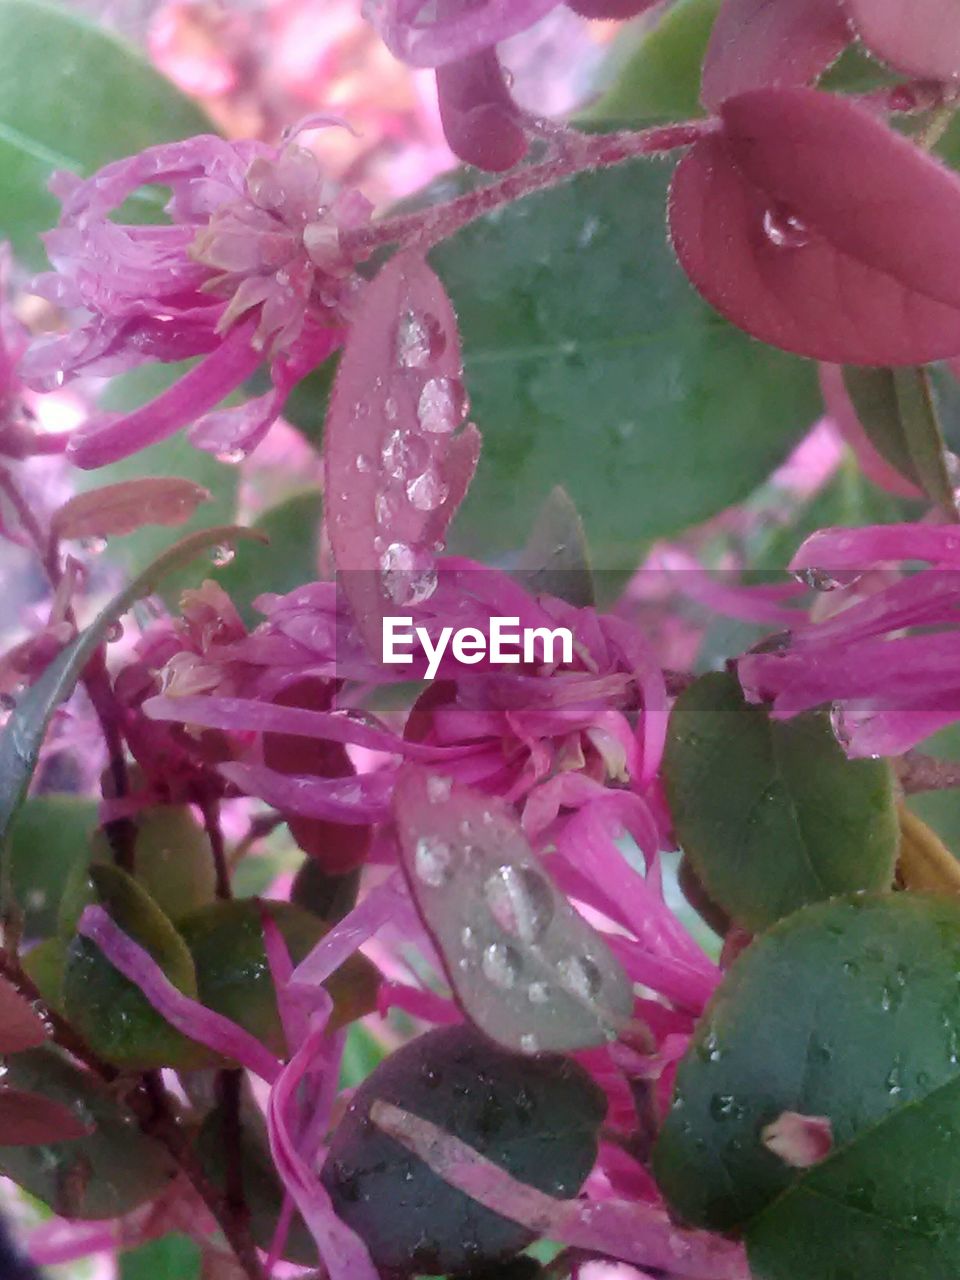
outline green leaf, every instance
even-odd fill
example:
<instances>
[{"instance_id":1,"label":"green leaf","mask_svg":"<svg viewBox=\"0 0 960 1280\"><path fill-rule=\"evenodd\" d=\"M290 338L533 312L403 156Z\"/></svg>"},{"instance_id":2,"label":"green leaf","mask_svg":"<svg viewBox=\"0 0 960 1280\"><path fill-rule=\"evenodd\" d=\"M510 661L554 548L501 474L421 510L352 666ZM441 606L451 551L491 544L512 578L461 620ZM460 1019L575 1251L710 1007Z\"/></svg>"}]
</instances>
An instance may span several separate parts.
<instances>
[{"instance_id":1,"label":"green leaf","mask_svg":"<svg viewBox=\"0 0 960 1280\"><path fill-rule=\"evenodd\" d=\"M533 594L549 593L580 607L592 606L595 600L589 549L582 521L573 503L564 489L557 485L543 504L534 522L532 531L513 571L513 575Z\"/></svg>"},{"instance_id":2,"label":"green leaf","mask_svg":"<svg viewBox=\"0 0 960 1280\"><path fill-rule=\"evenodd\" d=\"M352 1089L359 1085L379 1064L387 1055L388 1047L376 1037L360 1022L350 1025L341 1062L339 1085L340 1089Z\"/></svg>"},{"instance_id":3,"label":"green leaf","mask_svg":"<svg viewBox=\"0 0 960 1280\"><path fill-rule=\"evenodd\" d=\"M46 262L37 234L57 223L59 205L46 188L52 170L67 169L87 176L106 162L138 152L148 145L213 131L209 120L197 106L131 48L103 30L69 13L64 6L21 0L0 0L0 188L0 226L21 259L34 268ZM150 205L156 217L163 201L155 197Z\"/></svg>"},{"instance_id":4,"label":"green leaf","mask_svg":"<svg viewBox=\"0 0 960 1280\"><path fill-rule=\"evenodd\" d=\"M0 1172L49 1205L53 1211L69 1217L108 1219L121 1216L160 1194L177 1174L177 1168L163 1147L140 1131L116 1096L87 1072L77 1068L59 1049L45 1047L9 1056L4 1084L59 1101L90 1119L95 1128L89 1138L39 1147L0 1146Z\"/></svg>"},{"instance_id":5,"label":"green leaf","mask_svg":"<svg viewBox=\"0 0 960 1280\"><path fill-rule=\"evenodd\" d=\"M858 417L875 448L899 473L917 485L954 520L958 517L953 487L948 474L944 440L929 373L923 368L885 369L847 366L844 370L844 382Z\"/></svg>"},{"instance_id":6,"label":"green leaf","mask_svg":"<svg viewBox=\"0 0 960 1280\"><path fill-rule=\"evenodd\" d=\"M714 672L699 679L680 696L671 715L664 765L664 779L677 837L710 897L738 922L755 932L805 904L849 891L883 889L891 885L899 839L891 770L886 761L848 760L832 733L827 715L816 713L785 721L772 721L763 707L746 704L735 676Z\"/></svg>"},{"instance_id":7,"label":"green leaf","mask_svg":"<svg viewBox=\"0 0 960 1280\"><path fill-rule=\"evenodd\" d=\"M229 594L245 623L251 628L263 619L253 606L253 600L265 591L282 594L315 579L318 573L318 539L322 508L321 493L316 490L308 490L292 496L265 512L250 526L263 536L264 542L241 547L231 562L210 574Z\"/></svg>"},{"instance_id":8,"label":"green leaf","mask_svg":"<svg viewBox=\"0 0 960 1280\"><path fill-rule=\"evenodd\" d=\"M246 529L228 526L203 530L182 539L158 557L104 607L91 624L76 637L19 700L0 736L0 848L4 847L10 822L20 807L36 765L39 751L51 718L58 705L71 695L84 669L109 630L138 599L153 593L168 573L194 561L205 548L257 536Z\"/></svg>"},{"instance_id":9,"label":"green leaf","mask_svg":"<svg viewBox=\"0 0 960 1280\"><path fill-rule=\"evenodd\" d=\"M960 1140L960 903L955 898L903 893L832 901L799 911L752 944L733 966L710 1005L678 1070L674 1101L655 1150L654 1172L673 1210L686 1222L720 1231L744 1230L752 1274L763 1280L887 1280L925 1280L956 1275L960 1264ZM835 1145L825 1160L804 1171L789 1166L762 1145L761 1131L786 1111L830 1119Z\"/></svg>"},{"instance_id":10,"label":"green leaf","mask_svg":"<svg viewBox=\"0 0 960 1280\"><path fill-rule=\"evenodd\" d=\"M180 1234L171 1234L122 1253L119 1260L119 1280L200 1280L202 1256L199 1246L188 1237Z\"/></svg>"},{"instance_id":11,"label":"green leaf","mask_svg":"<svg viewBox=\"0 0 960 1280\"><path fill-rule=\"evenodd\" d=\"M73 471L73 477L79 491L146 476L177 476L187 478L207 489L212 495L183 527L184 534L209 526L230 523L236 516L239 474L238 467L222 463L209 453L194 448L181 432L128 458L93 471ZM111 380L98 406L104 413L127 412L159 395L177 380L189 366L185 364L168 365L155 364L143 366ZM156 527L146 527L128 535L109 539L105 555L128 575L137 574L169 544L169 531ZM165 580L161 593L169 604L175 605L184 587L197 586L201 577L213 575L213 567L208 561L201 572L195 563L185 563Z\"/></svg>"},{"instance_id":12,"label":"green leaf","mask_svg":"<svg viewBox=\"0 0 960 1280\"><path fill-rule=\"evenodd\" d=\"M960 791L951 789L917 793L907 796L906 802L911 810L936 831L942 840L955 855L960 854ZM917 751L945 760L960 761L960 724L954 724L918 745Z\"/></svg>"},{"instance_id":13,"label":"green leaf","mask_svg":"<svg viewBox=\"0 0 960 1280\"><path fill-rule=\"evenodd\" d=\"M24 909L26 934L30 937L44 937L56 932L58 912L64 889L73 868L84 865L87 858L89 837L98 824L97 803L93 800L72 795L47 794L29 798L16 816L10 830L10 861L13 897Z\"/></svg>"},{"instance_id":14,"label":"green leaf","mask_svg":"<svg viewBox=\"0 0 960 1280\"><path fill-rule=\"evenodd\" d=\"M663 224L669 168L662 163L644 161L585 176L487 216L435 249L430 258L456 305L463 337L467 382L484 442L477 475L452 530L454 549L488 558L524 545L530 517L557 483L564 486L580 513L599 569L633 568L648 540L677 532L743 499L767 476L820 411L812 365L754 342L721 319L688 285L665 242Z\"/></svg>"},{"instance_id":15,"label":"green leaf","mask_svg":"<svg viewBox=\"0 0 960 1280\"><path fill-rule=\"evenodd\" d=\"M700 99L701 66L721 0L680 0L668 9L621 68L613 84L582 116L586 122L612 122L619 125L629 125L657 119L681 120L705 114Z\"/></svg>"}]
</instances>

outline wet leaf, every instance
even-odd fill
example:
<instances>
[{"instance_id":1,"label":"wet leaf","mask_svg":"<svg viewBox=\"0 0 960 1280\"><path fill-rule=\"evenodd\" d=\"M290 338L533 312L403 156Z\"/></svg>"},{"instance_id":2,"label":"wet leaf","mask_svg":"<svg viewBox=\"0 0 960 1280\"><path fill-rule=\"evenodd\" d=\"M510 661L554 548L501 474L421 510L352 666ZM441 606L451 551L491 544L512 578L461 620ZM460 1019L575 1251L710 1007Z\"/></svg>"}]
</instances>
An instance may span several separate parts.
<instances>
[{"instance_id":1,"label":"wet leaf","mask_svg":"<svg viewBox=\"0 0 960 1280\"><path fill-rule=\"evenodd\" d=\"M50 721L58 705L70 696L88 662L111 628L139 598L151 594L166 574L192 561L205 548L257 536L249 530L233 526L206 529L182 539L155 560L104 607L91 624L76 637L19 700L0 736L0 845L2 849L10 823L20 806L36 765L40 748Z\"/></svg>"},{"instance_id":2,"label":"wet leaf","mask_svg":"<svg viewBox=\"0 0 960 1280\"><path fill-rule=\"evenodd\" d=\"M21 960L24 971L35 985L42 999L48 1007L65 1016L62 987L66 960L67 945L61 938L47 938L31 947Z\"/></svg>"},{"instance_id":3,"label":"wet leaf","mask_svg":"<svg viewBox=\"0 0 960 1280\"><path fill-rule=\"evenodd\" d=\"M43 794L28 797L12 823L9 840L9 850L13 897L24 910L26 935L32 938L48 936L56 930L61 900L72 875L86 864L89 836L98 823L98 808L95 800L69 794Z\"/></svg>"},{"instance_id":4,"label":"wet leaf","mask_svg":"<svg viewBox=\"0 0 960 1280\"><path fill-rule=\"evenodd\" d=\"M328 931L329 925L309 912L288 903L255 899L213 903L179 920L179 928L193 959L200 1002L238 1023L279 1056L285 1054L286 1046L263 942L261 911L268 911L281 929L294 965L299 964ZM351 957L326 983L335 1003L330 1026L343 1026L374 1010L378 978L375 968L362 956Z\"/></svg>"},{"instance_id":5,"label":"wet leaf","mask_svg":"<svg viewBox=\"0 0 960 1280\"><path fill-rule=\"evenodd\" d=\"M570 906L530 847L516 819L503 802L420 770L406 769L395 791L395 813L405 873L416 905L436 943L454 993L470 1019L500 1045L528 1053L544 1050L569 1050L602 1043L633 1011L632 985L598 933Z\"/></svg>"},{"instance_id":6,"label":"wet leaf","mask_svg":"<svg viewBox=\"0 0 960 1280\"><path fill-rule=\"evenodd\" d=\"M4 978L0 978L0 1055L15 1053L42 1045L48 1036L44 1022L34 1011L29 1001L19 994L15 987Z\"/></svg>"},{"instance_id":7,"label":"wet leaf","mask_svg":"<svg viewBox=\"0 0 960 1280\"><path fill-rule=\"evenodd\" d=\"M90 938L76 935L68 948L63 984L64 1005L71 1023L98 1054L118 1066L147 1070L161 1066L175 1066L186 1069L207 1065L213 1060L210 1051L192 1041L169 1024L152 1006L137 986L119 972ZM143 887L121 870L111 865L94 865L89 872L95 896L123 931L148 951L174 985L192 999L197 997L197 982L190 953L183 938Z\"/></svg>"},{"instance_id":8,"label":"wet leaf","mask_svg":"<svg viewBox=\"0 0 960 1280\"><path fill-rule=\"evenodd\" d=\"M589 548L582 521L572 500L561 486L556 486L539 511L529 538L512 573L534 594L546 593L560 598L580 608L595 604Z\"/></svg>"},{"instance_id":9,"label":"wet leaf","mask_svg":"<svg viewBox=\"0 0 960 1280\"><path fill-rule=\"evenodd\" d=\"M37 1147L0 1146L0 1171L65 1217L104 1219L119 1217L160 1194L176 1175L176 1167L163 1147L143 1134L115 1096L86 1072L73 1065L59 1049L44 1047L10 1057L5 1083L14 1088L41 1095L70 1109L73 1115L94 1127L89 1137Z\"/></svg>"},{"instance_id":10,"label":"wet leaf","mask_svg":"<svg viewBox=\"0 0 960 1280\"><path fill-rule=\"evenodd\" d=\"M4 1087L0 1092L0 1129L5 1145L46 1145L80 1139L92 1132L92 1125L79 1118L75 1110L41 1095Z\"/></svg>"},{"instance_id":11,"label":"wet leaf","mask_svg":"<svg viewBox=\"0 0 960 1280\"><path fill-rule=\"evenodd\" d=\"M134 479L77 494L57 509L51 520L51 536L60 539L106 538L131 533L146 525L173 526L183 524L192 516L198 505L211 496L207 490L189 480L171 477Z\"/></svg>"},{"instance_id":12,"label":"wet leaf","mask_svg":"<svg viewBox=\"0 0 960 1280\"><path fill-rule=\"evenodd\" d=\"M960 270L952 269L955 227L960 216L960 179L862 107L840 97L803 88L758 89L727 100L721 110L723 131L700 139L678 165L671 190L670 229L678 259L697 289L725 316L765 343L828 362L868 365L908 365L937 360L960 352Z\"/></svg>"},{"instance_id":13,"label":"wet leaf","mask_svg":"<svg viewBox=\"0 0 960 1280\"><path fill-rule=\"evenodd\" d=\"M834 61L851 41L851 34L838 0L724 0L714 25L703 65L702 101L710 110L717 110L725 99L752 89L768 86L806 85L816 80Z\"/></svg>"},{"instance_id":14,"label":"wet leaf","mask_svg":"<svg viewBox=\"0 0 960 1280\"><path fill-rule=\"evenodd\" d=\"M949 476L945 443L929 373L923 368L883 369L848 367L843 372L844 384L858 419L873 446L895 470L918 487L952 519L957 519L957 508L953 485Z\"/></svg>"},{"instance_id":15,"label":"wet leaf","mask_svg":"<svg viewBox=\"0 0 960 1280\"><path fill-rule=\"evenodd\" d=\"M395 1051L360 1086L345 1117L335 1131L321 1176L338 1214L365 1240L375 1264L405 1277L415 1273L463 1272L514 1254L531 1241L527 1230L486 1209L443 1181L415 1156L368 1121L373 1101L386 1100L442 1127L529 1185L562 1199L576 1196L596 1157L597 1132L606 1108L606 1099L584 1070L572 1061L552 1054L531 1058L506 1053L469 1027L452 1027L429 1032Z\"/></svg>"},{"instance_id":16,"label":"wet leaf","mask_svg":"<svg viewBox=\"0 0 960 1280\"><path fill-rule=\"evenodd\" d=\"M328 531L341 582L361 630L374 653L381 654L381 620L385 613L428 599L435 586L434 554L471 481L481 442L474 424L461 429L468 410L456 317L443 286L422 257L405 250L393 257L366 288L352 321L333 386L324 439Z\"/></svg>"},{"instance_id":17,"label":"wet leaf","mask_svg":"<svg viewBox=\"0 0 960 1280\"><path fill-rule=\"evenodd\" d=\"M674 1101L656 1148L654 1173L673 1210L686 1221L721 1231L744 1230L752 1273L768 1280L838 1280L849 1276L888 1277L892 1258L903 1280L953 1275L960 1264L960 1217L954 1192L960 1168L957 1117L960 1091L960 902L953 898L901 893L877 897L853 897L809 907L784 920L740 955L711 1003L678 1072ZM762 1130L788 1111L825 1118L832 1125L833 1152L808 1170L793 1169L763 1145Z\"/></svg>"},{"instance_id":18,"label":"wet leaf","mask_svg":"<svg viewBox=\"0 0 960 1280\"><path fill-rule=\"evenodd\" d=\"M714 672L699 679L679 697L672 712L664 763L664 779L677 838L709 897L740 924L757 931L803 905L849 891L886 889L891 886L899 841L892 773L887 761L848 760L832 732L828 717L819 713L774 722L763 707L745 702L736 677Z\"/></svg>"}]
</instances>

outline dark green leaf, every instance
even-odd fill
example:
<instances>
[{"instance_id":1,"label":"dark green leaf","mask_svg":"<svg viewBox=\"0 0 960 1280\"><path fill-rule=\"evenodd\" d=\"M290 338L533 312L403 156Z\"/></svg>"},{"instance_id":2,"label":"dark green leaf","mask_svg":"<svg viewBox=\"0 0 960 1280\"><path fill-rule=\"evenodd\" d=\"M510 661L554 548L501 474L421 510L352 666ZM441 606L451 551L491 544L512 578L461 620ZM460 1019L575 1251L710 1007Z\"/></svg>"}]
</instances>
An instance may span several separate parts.
<instances>
[{"instance_id":1,"label":"dark green leaf","mask_svg":"<svg viewBox=\"0 0 960 1280\"><path fill-rule=\"evenodd\" d=\"M738 922L756 931L803 905L847 891L887 888L891 884L899 839L891 770L886 761L848 760L836 740L825 715L812 713L789 721L772 721L763 707L746 704L735 677L714 672L699 679L678 698L671 716L664 766L664 778L677 837L710 897Z\"/></svg>"},{"instance_id":2,"label":"dark green leaf","mask_svg":"<svg viewBox=\"0 0 960 1280\"><path fill-rule=\"evenodd\" d=\"M86 666L108 631L137 600L152 593L167 574L193 561L206 548L255 536L251 531L230 526L206 529L182 539L158 557L105 606L89 626L76 637L19 700L0 736L0 850L4 847L10 823L19 808L36 765L40 747L55 708L72 693Z\"/></svg>"},{"instance_id":3,"label":"dark green leaf","mask_svg":"<svg viewBox=\"0 0 960 1280\"><path fill-rule=\"evenodd\" d=\"M13 896L25 912L25 930L29 937L43 937L55 933L61 898L73 867L86 864L89 837L98 824L97 803L93 800L71 795L47 794L29 798L16 816L10 831L10 860Z\"/></svg>"},{"instance_id":4,"label":"dark green leaf","mask_svg":"<svg viewBox=\"0 0 960 1280\"><path fill-rule=\"evenodd\" d=\"M467 380L484 443L476 478L453 527L455 549L489 558L524 544L530 515L558 483L568 491L583 519L598 569L633 567L649 539L678 531L744 498L765 478L818 413L819 400L810 364L756 344L717 316L690 288L671 254L662 231L669 167L646 161L587 175L485 217L433 251L431 259L457 307L462 332Z\"/></svg>"},{"instance_id":5,"label":"dark green leaf","mask_svg":"<svg viewBox=\"0 0 960 1280\"><path fill-rule=\"evenodd\" d=\"M885 369L858 367L844 368L844 382L858 417L875 448L899 473L917 485L952 518L958 518L953 486L948 475L944 441L928 371L922 368Z\"/></svg>"},{"instance_id":6,"label":"dark green leaf","mask_svg":"<svg viewBox=\"0 0 960 1280\"><path fill-rule=\"evenodd\" d=\"M200 1280L202 1256L199 1246L187 1236L173 1233L121 1254L119 1261L119 1280Z\"/></svg>"},{"instance_id":7,"label":"dark green leaf","mask_svg":"<svg viewBox=\"0 0 960 1280\"><path fill-rule=\"evenodd\" d=\"M960 791L950 789L911 794L906 800L910 809L933 828L947 846L955 855L960 853ZM917 746L918 751L946 760L960 761L960 724L955 724Z\"/></svg>"},{"instance_id":8,"label":"dark green leaf","mask_svg":"<svg viewBox=\"0 0 960 1280\"><path fill-rule=\"evenodd\" d=\"M542 505L524 549L512 573L534 594L549 593L579 607L595 604L589 549L582 521L570 497L561 486L557 486Z\"/></svg>"},{"instance_id":9,"label":"dark green leaf","mask_svg":"<svg viewBox=\"0 0 960 1280\"><path fill-rule=\"evenodd\" d=\"M115 1095L88 1073L75 1066L57 1048L45 1047L10 1056L4 1082L12 1087L39 1094L69 1106L96 1127L88 1138L40 1147L0 1147L0 1171L50 1206L53 1211L69 1217L107 1219L121 1216L164 1191L178 1170L164 1148L141 1132Z\"/></svg>"},{"instance_id":10,"label":"dark green leaf","mask_svg":"<svg viewBox=\"0 0 960 1280\"><path fill-rule=\"evenodd\" d=\"M619 70L613 84L583 115L587 122L612 122L619 125L629 125L657 119L681 120L704 114L700 99L701 66L721 0L680 0L668 9Z\"/></svg>"},{"instance_id":11,"label":"dark green leaf","mask_svg":"<svg viewBox=\"0 0 960 1280\"><path fill-rule=\"evenodd\" d=\"M282 594L315 579L318 574L318 536L322 511L320 491L310 490L292 496L264 513L253 523L252 528L264 536L264 543L240 548L231 563L209 574L228 592L247 626L255 626L263 617L253 608L253 600L265 591Z\"/></svg>"},{"instance_id":12,"label":"dark green leaf","mask_svg":"<svg viewBox=\"0 0 960 1280\"><path fill-rule=\"evenodd\" d=\"M107 162L140 151L147 145L213 131L208 119L198 107L132 49L103 30L69 13L65 6L22 0L0 0L0 188L0 226L19 256L32 267L43 266L44 256L37 234L56 223L59 203L45 190L52 170L67 169L86 175ZM162 202L155 199L151 206L158 215Z\"/></svg>"},{"instance_id":13,"label":"dark green leaf","mask_svg":"<svg viewBox=\"0 0 960 1280\"><path fill-rule=\"evenodd\" d=\"M463 1272L514 1254L532 1239L527 1230L487 1210L442 1180L415 1156L370 1123L368 1116L372 1103L380 1098L444 1128L525 1182L558 1197L575 1197L595 1159L598 1128L605 1112L605 1097L584 1070L571 1060L550 1054L532 1058L506 1053L470 1027L458 1026L428 1032L392 1054L361 1085L336 1131L321 1175L339 1215L365 1240L376 1266L404 1276L416 1273Z\"/></svg>"},{"instance_id":14,"label":"dark green leaf","mask_svg":"<svg viewBox=\"0 0 960 1280\"><path fill-rule=\"evenodd\" d=\"M678 1072L674 1102L656 1147L654 1173L673 1210L690 1223L718 1230L744 1229L753 1274L763 1280L929 1280L954 1276L960 1266L960 1210L955 1191L960 1175L960 905L955 898L901 893L839 900L804 909L759 938L735 963L702 1020ZM825 1160L804 1171L792 1167L764 1147L760 1132L786 1111L829 1119L835 1145Z\"/></svg>"}]
</instances>

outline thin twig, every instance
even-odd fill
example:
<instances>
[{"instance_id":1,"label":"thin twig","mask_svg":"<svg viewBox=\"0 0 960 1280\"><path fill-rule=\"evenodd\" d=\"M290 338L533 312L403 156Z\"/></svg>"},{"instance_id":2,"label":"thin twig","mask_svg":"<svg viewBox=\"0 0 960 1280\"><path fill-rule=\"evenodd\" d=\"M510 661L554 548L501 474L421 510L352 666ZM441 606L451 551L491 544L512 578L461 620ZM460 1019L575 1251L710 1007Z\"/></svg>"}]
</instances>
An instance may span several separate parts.
<instances>
[{"instance_id":1,"label":"thin twig","mask_svg":"<svg viewBox=\"0 0 960 1280\"><path fill-rule=\"evenodd\" d=\"M214 798L204 796L198 800L201 811L215 869L217 898L228 901L232 896L230 877L230 869L219 819L219 802Z\"/></svg>"}]
</instances>

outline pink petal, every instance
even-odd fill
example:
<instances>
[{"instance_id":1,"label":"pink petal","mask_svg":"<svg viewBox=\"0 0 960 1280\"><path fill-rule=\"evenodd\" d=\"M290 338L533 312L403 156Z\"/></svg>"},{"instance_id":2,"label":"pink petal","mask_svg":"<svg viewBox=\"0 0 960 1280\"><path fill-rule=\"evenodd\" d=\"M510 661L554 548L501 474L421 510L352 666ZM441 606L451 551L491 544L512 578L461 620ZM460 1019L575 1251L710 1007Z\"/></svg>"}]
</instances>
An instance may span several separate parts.
<instances>
[{"instance_id":1,"label":"pink petal","mask_svg":"<svg viewBox=\"0 0 960 1280\"><path fill-rule=\"evenodd\" d=\"M182 993L173 985L150 955L122 931L101 906L86 906L78 924L78 932L94 941L113 966L140 989L151 1004L169 1023L186 1036L222 1055L237 1061L269 1082L275 1081L281 1070L281 1064L251 1035L229 1019L205 1007Z\"/></svg>"},{"instance_id":2,"label":"pink petal","mask_svg":"<svg viewBox=\"0 0 960 1280\"><path fill-rule=\"evenodd\" d=\"M3 1143L10 1145L44 1145L80 1139L92 1133L94 1129L81 1121L76 1114L63 1104L44 1096L12 1089L1 1089L0 1094L0 1133Z\"/></svg>"},{"instance_id":3,"label":"pink petal","mask_svg":"<svg viewBox=\"0 0 960 1280\"><path fill-rule=\"evenodd\" d=\"M477 4L459 3L449 5L446 17L429 21L422 13L432 7L428 0L377 0L370 18L395 56L415 66L439 66L487 49L531 26L556 6L559 0L481 0Z\"/></svg>"},{"instance_id":4,"label":"pink petal","mask_svg":"<svg viewBox=\"0 0 960 1280\"><path fill-rule=\"evenodd\" d=\"M854 0L846 0L846 6L853 24L863 42L872 53L907 74L937 80L948 81L960 76L960 35L955 0Z\"/></svg>"},{"instance_id":5,"label":"pink petal","mask_svg":"<svg viewBox=\"0 0 960 1280\"><path fill-rule=\"evenodd\" d=\"M391 769L341 778L323 778L283 774L263 766L232 762L219 766L219 772L243 794L258 797L282 812L346 823L363 824L382 820L388 812L395 774Z\"/></svg>"},{"instance_id":6,"label":"pink petal","mask_svg":"<svg viewBox=\"0 0 960 1280\"><path fill-rule=\"evenodd\" d=\"M703 66L701 100L710 110L717 110L726 99L749 90L766 86L806 85L816 80L850 43L851 37L839 0L724 0L713 27Z\"/></svg>"},{"instance_id":7,"label":"pink petal","mask_svg":"<svg viewBox=\"0 0 960 1280\"><path fill-rule=\"evenodd\" d=\"M479 448L479 435L472 423L456 435L467 409L456 317L442 285L421 256L406 250L395 256L364 290L347 339L334 385L325 431L327 526L339 578L367 645L378 657L382 650L382 616L428 599L436 588L435 553L473 475Z\"/></svg>"},{"instance_id":8,"label":"pink petal","mask_svg":"<svg viewBox=\"0 0 960 1280\"><path fill-rule=\"evenodd\" d=\"M15 1053L43 1045L48 1035L46 1024L29 1003L6 979L0 978L0 1055Z\"/></svg>"},{"instance_id":9,"label":"pink petal","mask_svg":"<svg viewBox=\"0 0 960 1280\"><path fill-rule=\"evenodd\" d=\"M146 477L130 480L77 495L69 500L54 513L51 523L51 534L54 538L65 539L106 537L127 534L150 524L175 526L188 521L200 503L210 498L209 491L189 480L175 477L161 478Z\"/></svg>"},{"instance_id":10,"label":"pink petal","mask_svg":"<svg viewBox=\"0 0 960 1280\"><path fill-rule=\"evenodd\" d=\"M829 1155L833 1146L832 1124L826 1117L805 1116L795 1112L786 1111L760 1132L763 1145L791 1167L805 1169L819 1163Z\"/></svg>"},{"instance_id":11,"label":"pink petal","mask_svg":"<svg viewBox=\"0 0 960 1280\"><path fill-rule=\"evenodd\" d=\"M262 355L252 347L253 326L249 322L233 329L218 348L147 405L119 417L94 419L73 434L67 451L71 461L82 469L93 469L117 461L170 436L207 410L215 406L251 375L262 361Z\"/></svg>"},{"instance_id":12,"label":"pink petal","mask_svg":"<svg viewBox=\"0 0 960 1280\"><path fill-rule=\"evenodd\" d=\"M394 872L387 880L365 895L361 902L323 938L295 969L292 980L296 983L319 986L366 942L386 924L395 920L405 907L411 910L402 877L398 872Z\"/></svg>"},{"instance_id":13,"label":"pink petal","mask_svg":"<svg viewBox=\"0 0 960 1280\"><path fill-rule=\"evenodd\" d=\"M894 524L853 528L835 528L820 530L803 542L788 566L793 571L819 569L827 571L858 570L862 572L879 564L920 560L939 567L960 568L960 530L956 525Z\"/></svg>"},{"instance_id":14,"label":"pink petal","mask_svg":"<svg viewBox=\"0 0 960 1280\"><path fill-rule=\"evenodd\" d=\"M665 1211L648 1204L610 1200L602 1201L579 1199L560 1201L513 1178L509 1173L458 1139L429 1122L380 1099L373 1104L370 1114L373 1123L423 1160L439 1176L487 1208L525 1226L537 1234L607 1256L685 1276L689 1280L750 1280L742 1248L705 1232L683 1230L672 1225Z\"/></svg>"},{"instance_id":15,"label":"pink petal","mask_svg":"<svg viewBox=\"0 0 960 1280\"><path fill-rule=\"evenodd\" d=\"M960 262L954 249L960 220L960 179L854 103L809 89L760 89L725 101L722 133L699 140L677 167L671 192L670 227L676 254L692 282L717 309L756 338L794 352L831 362L873 365L922 363L956 354L960 347Z\"/></svg>"}]
</instances>

